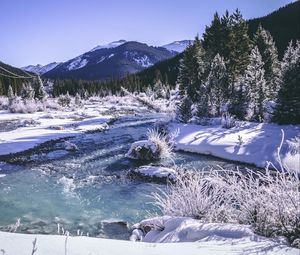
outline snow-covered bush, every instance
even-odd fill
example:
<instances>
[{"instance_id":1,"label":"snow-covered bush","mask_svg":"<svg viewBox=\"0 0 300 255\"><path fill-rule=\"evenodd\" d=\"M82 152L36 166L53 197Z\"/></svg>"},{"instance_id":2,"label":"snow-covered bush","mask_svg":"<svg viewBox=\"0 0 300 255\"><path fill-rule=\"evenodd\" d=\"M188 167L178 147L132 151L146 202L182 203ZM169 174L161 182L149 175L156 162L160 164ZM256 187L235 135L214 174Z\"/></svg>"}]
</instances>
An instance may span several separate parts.
<instances>
[{"instance_id":1,"label":"snow-covered bush","mask_svg":"<svg viewBox=\"0 0 300 255\"><path fill-rule=\"evenodd\" d=\"M80 105L82 104L81 98L79 94L77 93L76 93L74 101L75 105L79 106Z\"/></svg>"},{"instance_id":2,"label":"snow-covered bush","mask_svg":"<svg viewBox=\"0 0 300 255\"><path fill-rule=\"evenodd\" d=\"M164 135L160 133L156 130L149 130L147 136L148 136L148 140L146 140L138 141L132 144L131 147L126 155L128 157L132 159L145 160L155 160L163 158L170 158L172 155L172 143L167 135Z\"/></svg>"},{"instance_id":3,"label":"snow-covered bush","mask_svg":"<svg viewBox=\"0 0 300 255\"><path fill-rule=\"evenodd\" d=\"M248 171L248 173L243 173L239 171L218 171L186 172L178 174L176 182L168 187L167 191L153 194L156 203L165 215L178 216L188 216L202 220L204 222L229 222L250 225L256 233L266 236L285 236L291 242L297 244L297 239L300 235L300 174L283 167L280 171L272 171L267 168L263 171Z\"/></svg>"},{"instance_id":4,"label":"snow-covered bush","mask_svg":"<svg viewBox=\"0 0 300 255\"><path fill-rule=\"evenodd\" d=\"M50 109L57 110L61 109L61 107L56 100L55 100L51 98L46 98L48 99L43 100L43 104L46 109Z\"/></svg>"},{"instance_id":5,"label":"snow-covered bush","mask_svg":"<svg viewBox=\"0 0 300 255\"><path fill-rule=\"evenodd\" d=\"M222 117L221 123L223 128L229 129L233 127L235 127L236 123L236 122L235 118L228 113L225 113Z\"/></svg>"},{"instance_id":6,"label":"snow-covered bush","mask_svg":"<svg viewBox=\"0 0 300 255\"><path fill-rule=\"evenodd\" d=\"M266 236L273 236L282 235L287 237L291 242L300 237L300 193L299 189L300 185L299 175L295 172L290 171L280 172L278 171L275 173L267 169L264 173L249 173L246 177L240 173L229 179L228 182L231 188L230 191L232 195L235 194L235 205L238 209L236 211L237 220L241 223L246 224L251 224L255 231L260 234Z\"/></svg>"},{"instance_id":7,"label":"snow-covered bush","mask_svg":"<svg viewBox=\"0 0 300 255\"><path fill-rule=\"evenodd\" d=\"M179 171L175 183L169 186L166 192L156 193L153 194L155 200L155 204L161 209L164 215L192 217L203 221L204 222L228 222L233 221L232 217L234 216L232 212L233 208L230 203L231 199L230 195L225 195L228 188L228 185L218 173L219 172L211 170L209 171L203 171L198 173L192 172Z\"/></svg>"},{"instance_id":8,"label":"snow-covered bush","mask_svg":"<svg viewBox=\"0 0 300 255\"><path fill-rule=\"evenodd\" d=\"M64 107L69 106L71 102L71 98L68 92L67 93L66 95L60 95L57 101L59 105L63 106Z\"/></svg>"},{"instance_id":9,"label":"snow-covered bush","mask_svg":"<svg viewBox=\"0 0 300 255\"><path fill-rule=\"evenodd\" d=\"M39 110L37 103L33 99L29 100L30 99L24 100L20 99L22 98L17 97L12 103L9 107L9 111L13 113L33 113Z\"/></svg>"},{"instance_id":10,"label":"snow-covered bush","mask_svg":"<svg viewBox=\"0 0 300 255\"><path fill-rule=\"evenodd\" d=\"M6 110L8 108L9 102L8 97L0 96L0 110Z\"/></svg>"}]
</instances>

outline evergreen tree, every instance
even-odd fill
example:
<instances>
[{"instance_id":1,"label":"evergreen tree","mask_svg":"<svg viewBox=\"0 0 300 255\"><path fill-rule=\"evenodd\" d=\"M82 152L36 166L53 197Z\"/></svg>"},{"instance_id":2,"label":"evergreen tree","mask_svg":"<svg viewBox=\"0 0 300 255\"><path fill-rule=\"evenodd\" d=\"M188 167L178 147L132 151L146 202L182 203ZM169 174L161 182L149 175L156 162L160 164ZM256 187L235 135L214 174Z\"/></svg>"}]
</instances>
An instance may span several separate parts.
<instances>
[{"instance_id":1,"label":"evergreen tree","mask_svg":"<svg viewBox=\"0 0 300 255\"><path fill-rule=\"evenodd\" d=\"M199 89L201 85L204 81L205 67L206 69L204 58L204 50L202 46L198 37L196 37L194 43L186 49L180 62L179 73L177 82L179 85L180 96L184 97L186 93L194 103L196 102L199 95Z\"/></svg>"},{"instance_id":2,"label":"evergreen tree","mask_svg":"<svg viewBox=\"0 0 300 255\"><path fill-rule=\"evenodd\" d=\"M42 81L40 77L41 76L37 76L36 81L37 85L36 94L35 92L35 97L39 99L40 100L42 100L47 97L48 94L47 93L45 89Z\"/></svg>"},{"instance_id":3,"label":"evergreen tree","mask_svg":"<svg viewBox=\"0 0 300 255\"><path fill-rule=\"evenodd\" d=\"M76 93L75 98L75 104L77 105L81 105L82 101L81 103L81 98L79 94L80 93Z\"/></svg>"},{"instance_id":4,"label":"evergreen tree","mask_svg":"<svg viewBox=\"0 0 300 255\"><path fill-rule=\"evenodd\" d=\"M280 67L280 63L278 59L278 55L274 40L270 33L266 30L260 25L259 25L258 29L254 36L254 42L256 46L257 46L262 57L262 61L264 62L265 77L266 81L267 96L269 100L275 100L280 86L281 72Z\"/></svg>"},{"instance_id":5,"label":"evergreen tree","mask_svg":"<svg viewBox=\"0 0 300 255\"><path fill-rule=\"evenodd\" d=\"M21 96L23 100L30 100L34 98L35 92L31 85L29 83L27 84L23 83L21 91Z\"/></svg>"},{"instance_id":6,"label":"evergreen tree","mask_svg":"<svg viewBox=\"0 0 300 255\"><path fill-rule=\"evenodd\" d=\"M11 106L14 100L15 100L15 96L11 85L9 85L8 90L8 94L7 92L9 106Z\"/></svg>"},{"instance_id":7,"label":"evergreen tree","mask_svg":"<svg viewBox=\"0 0 300 255\"><path fill-rule=\"evenodd\" d=\"M187 123L192 117L192 111L191 106L192 108L192 102L189 96L185 95L182 100L180 105L179 106L177 112L177 117L180 122Z\"/></svg>"},{"instance_id":8,"label":"evergreen tree","mask_svg":"<svg viewBox=\"0 0 300 255\"><path fill-rule=\"evenodd\" d=\"M165 98L165 92L164 87L161 81L161 80L158 79L155 83L153 88L155 95L156 98Z\"/></svg>"},{"instance_id":9,"label":"evergreen tree","mask_svg":"<svg viewBox=\"0 0 300 255\"><path fill-rule=\"evenodd\" d=\"M229 113L239 119L243 120L245 119L247 114L248 104L250 93L249 88L246 88L245 81L245 77L244 75L236 78L236 83L235 81L234 88L235 92L230 98L230 103L228 109L227 109Z\"/></svg>"},{"instance_id":10,"label":"evergreen tree","mask_svg":"<svg viewBox=\"0 0 300 255\"><path fill-rule=\"evenodd\" d=\"M300 124L300 69L300 41L297 41L296 45L294 48L292 42L289 45L284 55L282 66L282 85L279 91L277 105L275 111L274 121L283 124Z\"/></svg>"},{"instance_id":11,"label":"evergreen tree","mask_svg":"<svg viewBox=\"0 0 300 255\"><path fill-rule=\"evenodd\" d=\"M264 70L263 68L264 64L261 56L256 45L251 52L250 57L250 62L245 73L245 91L248 95L248 114L247 119L253 121L259 121L259 122L263 121L264 115L264 105L266 101L266 82L264 76Z\"/></svg>"},{"instance_id":12,"label":"evergreen tree","mask_svg":"<svg viewBox=\"0 0 300 255\"><path fill-rule=\"evenodd\" d=\"M251 41L248 35L248 26L246 22L243 18L239 10L238 9L230 16L229 20L230 30L226 44L228 56L227 60L228 64L227 63L227 68L232 86L232 94L234 91L234 85L236 78L243 74L246 69L249 62L249 54L251 50ZM226 54L225 57L226 59Z\"/></svg>"},{"instance_id":13,"label":"evergreen tree","mask_svg":"<svg viewBox=\"0 0 300 255\"><path fill-rule=\"evenodd\" d=\"M206 54L208 59L213 59L215 55L219 53L220 54L224 53L223 42L224 42L224 38L223 34L225 31L224 32L224 27L222 23L218 13L216 12L214 16L213 20L210 26L206 26L205 31L203 34L203 38L202 43L204 50L205 48Z\"/></svg>"},{"instance_id":14,"label":"evergreen tree","mask_svg":"<svg viewBox=\"0 0 300 255\"><path fill-rule=\"evenodd\" d=\"M208 104L209 106L209 115L212 116L220 116L221 114L221 107L226 103L228 94L228 80L226 68L224 60L218 53L214 58L211 64L210 72L208 77L206 93L208 93L210 96Z\"/></svg>"}]
</instances>

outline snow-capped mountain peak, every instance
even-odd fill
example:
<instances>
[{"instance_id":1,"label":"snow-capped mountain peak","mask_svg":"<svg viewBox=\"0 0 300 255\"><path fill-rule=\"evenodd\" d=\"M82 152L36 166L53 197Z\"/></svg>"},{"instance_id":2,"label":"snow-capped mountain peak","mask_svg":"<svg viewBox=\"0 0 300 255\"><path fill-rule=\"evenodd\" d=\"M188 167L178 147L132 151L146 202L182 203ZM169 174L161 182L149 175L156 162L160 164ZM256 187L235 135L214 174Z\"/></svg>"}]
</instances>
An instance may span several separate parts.
<instances>
[{"instance_id":1,"label":"snow-capped mountain peak","mask_svg":"<svg viewBox=\"0 0 300 255\"><path fill-rule=\"evenodd\" d=\"M60 64L62 64L57 62L53 62L48 64L43 66L44 65L39 64L35 65L30 65L20 68L26 71L32 72L37 74L41 75L53 69L59 65Z\"/></svg>"},{"instance_id":2,"label":"snow-capped mountain peak","mask_svg":"<svg viewBox=\"0 0 300 255\"><path fill-rule=\"evenodd\" d=\"M115 41L107 44L105 45L99 45L92 49L90 52L95 51L100 49L104 49L113 48L117 47L127 42L126 40L118 40L120 41Z\"/></svg>"},{"instance_id":3,"label":"snow-capped mountain peak","mask_svg":"<svg viewBox=\"0 0 300 255\"><path fill-rule=\"evenodd\" d=\"M171 43L161 46L162 47L168 49L170 51L174 51L180 53L184 51L189 45L193 43L193 40L182 40L180 41L175 41Z\"/></svg>"}]
</instances>

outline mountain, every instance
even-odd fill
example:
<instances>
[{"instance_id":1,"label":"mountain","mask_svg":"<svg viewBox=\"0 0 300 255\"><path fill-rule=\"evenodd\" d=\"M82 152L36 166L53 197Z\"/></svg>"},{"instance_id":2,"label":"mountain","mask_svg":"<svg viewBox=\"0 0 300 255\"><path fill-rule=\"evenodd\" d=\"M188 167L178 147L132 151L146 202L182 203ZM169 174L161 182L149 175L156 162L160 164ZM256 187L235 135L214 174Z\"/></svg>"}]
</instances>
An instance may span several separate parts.
<instances>
[{"instance_id":1,"label":"mountain","mask_svg":"<svg viewBox=\"0 0 300 255\"><path fill-rule=\"evenodd\" d=\"M168 49L168 50L180 53L184 51L189 45L193 43L193 40L184 40L180 41L175 41L171 43L161 46L162 47Z\"/></svg>"},{"instance_id":2,"label":"mountain","mask_svg":"<svg viewBox=\"0 0 300 255\"><path fill-rule=\"evenodd\" d=\"M175 56L178 52L171 51L161 47L157 47L149 46L146 44L133 41L127 42L124 40L119 40L121 41L113 42L104 46L99 46L81 55L63 63L42 75L48 78L59 79L73 79L96 80L110 80L110 79L123 77L129 74L138 72L153 65L158 62Z\"/></svg>"},{"instance_id":3,"label":"mountain","mask_svg":"<svg viewBox=\"0 0 300 255\"><path fill-rule=\"evenodd\" d=\"M271 33L275 41L280 57L282 57L285 50L290 40L295 40L300 39L300 1L296 1L283 7L282 7L266 16L254 19L248 21L249 30L249 34L252 38L259 25L260 24Z\"/></svg>"},{"instance_id":4,"label":"mountain","mask_svg":"<svg viewBox=\"0 0 300 255\"><path fill-rule=\"evenodd\" d=\"M101 45L97 46L90 51L94 51L100 49L110 48L114 48L119 46L127 42L126 40L118 40L120 41L115 41L105 45Z\"/></svg>"},{"instance_id":5,"label":"mountain","mask_svg":"<svg viewBox=\"0 0 300 255\"><path fill-rule=\"evenodd\" d=\"M45 66L39 64L35 65L30 65L23 67L21 67L21 69L27 71L35 73L41 75L51 70L59 65L61 63L54 62L46 65L43 65Z\"/></svg>"}]
</instances>

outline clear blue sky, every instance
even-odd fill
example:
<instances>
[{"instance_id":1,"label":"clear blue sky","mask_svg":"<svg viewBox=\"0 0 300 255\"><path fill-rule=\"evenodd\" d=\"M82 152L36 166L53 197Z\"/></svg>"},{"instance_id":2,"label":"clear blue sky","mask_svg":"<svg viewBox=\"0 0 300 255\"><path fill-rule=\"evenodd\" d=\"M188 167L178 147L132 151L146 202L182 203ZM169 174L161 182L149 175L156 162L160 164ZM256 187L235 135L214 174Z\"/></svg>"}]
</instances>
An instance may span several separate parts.
<instances>
[{"instance_id":1,"label":"clear blue sky","mask_svg":"<svg viewBox=\"0 0 300 255\"><path fill-rule=\"evenodd\" d=\"M19 67L31 64L45 64L55 61L65 61L83 53L98 45L121 39L130 40L135 40L156 46L165 44L175 40L192 39L197 33L201 36L206 25L210 24L214 12L224 13L226 9L232 11L239 8L246 19L262 16L267 14L274 10L291 2L292 0L172 0L39 0L0 0L0 21L1 27L0 50L0 61Z\"/></svg>"}]
</instances>

